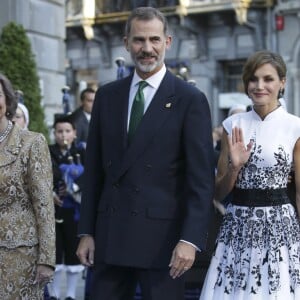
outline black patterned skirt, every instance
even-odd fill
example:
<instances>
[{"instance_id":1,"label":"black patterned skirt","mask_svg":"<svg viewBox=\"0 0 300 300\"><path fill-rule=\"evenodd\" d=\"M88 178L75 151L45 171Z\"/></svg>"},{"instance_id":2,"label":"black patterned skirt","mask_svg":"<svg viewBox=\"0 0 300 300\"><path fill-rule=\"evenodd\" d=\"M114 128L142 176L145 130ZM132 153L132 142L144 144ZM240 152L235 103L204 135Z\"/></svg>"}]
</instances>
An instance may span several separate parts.
<instances>
[{"instance_id":1,"label":"black patterned skirt","mask_svg":"<svg viewBox=\"0 0 300 300\"><path fill-rule=\"evenodd\" d=\"M299 220L293 205L287 204L264 207L254 207L240 206L229 204L216 243L216 248L210 264L200 298L202 300L300 300L300 231Z\"/></svg>"}]
</instances>

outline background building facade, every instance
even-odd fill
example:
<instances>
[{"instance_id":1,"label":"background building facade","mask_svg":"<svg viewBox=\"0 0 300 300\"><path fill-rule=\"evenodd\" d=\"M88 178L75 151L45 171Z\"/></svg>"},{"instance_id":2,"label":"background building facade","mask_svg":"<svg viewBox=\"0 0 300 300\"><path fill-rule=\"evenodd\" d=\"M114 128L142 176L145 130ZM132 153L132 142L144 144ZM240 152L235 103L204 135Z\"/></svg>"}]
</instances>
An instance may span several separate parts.
<instances>
[{"instance_id":1,"label":"background building facade","mask_svg":"<svg viewBox=\"0 0 300 300\"><path fill-rule=\"evenodd\" d=\"M45 109L46 123L50 128L53 123L53 115L58 112L62 112L62 94L61 89L66 84L65 67L66 58L65 43L65 0L1 0L0 19L0 29L9 22L14 22L22 25L26 31L31 43L33 53L36 61L38 73L40 80L40 85L42 96L42 105Z\"/></svg>"},{"instance_id":2,"label":"background building facade","mask_svg":"<svg viewBox=\"0 0 300 300\"><path fill-rule=\"evenodd\" d=\"M169 21L173 42L172 48L167 52L166 60L168 68L188 79L193 79L198 87L206 93L210 102L214 125L218 124L226 115L228 109L234 102L250 103L244 93L241 79L242 67L248 56L256 50L265 49L276 51L282 54L287 63L288 71L288 77L285 97L289 111L300 116L299 97L300 89L299 85L300 35L300 0L281 0L277 1L269 0L191 0L169 1L122 1L126 10L121 10L116 1L69 0L67 7L67 38L66 42L69 67L67 79L75 95L80 82L84 81L88 84L100 86L116 78L116 68L115 59L122 55L125 59L126 65L130 71L132 65L129 55L123 48L123 35L124 23L130 10L135 6L146 5L150 4L159 7L166 15Z\"/></svg>"}]
</instances>

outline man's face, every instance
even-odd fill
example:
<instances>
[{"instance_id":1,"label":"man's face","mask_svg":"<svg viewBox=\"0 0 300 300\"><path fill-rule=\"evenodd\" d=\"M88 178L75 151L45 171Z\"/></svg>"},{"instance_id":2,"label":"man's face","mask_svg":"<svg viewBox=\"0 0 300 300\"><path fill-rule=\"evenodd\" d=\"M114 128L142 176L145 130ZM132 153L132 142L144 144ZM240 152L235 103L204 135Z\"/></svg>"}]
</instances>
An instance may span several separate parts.
<instances>
[{"instance_id":1,"label":"man's face","mask_svg":"<svg viewBox=\"0 0 300 300\"><path fill-rule=\"evenodd\" d=\"M86 94L85 92L84 99L82 101L82 107L85 112L90 114L92 110L93 105L95 96L95 93L87 92Z\"/></svg>"},{"instance_id":2,"label":"man's face","mask_svg":"<svg viewBox=\"0 0 300 300\"><path fill-rule=\"evenodd\" d=\"M165 56L166 49L170 48L171 41L171 37L164 34L163 29L163 23L159 20L157 18L147 21L135 19L132 20L131 29L129 36L125 37L124 40L126 48L130 53L133 61L135 65L137 72L141 78L145 79L149 77L159 71L163 65Z\"/></svg>"}]
</instances>

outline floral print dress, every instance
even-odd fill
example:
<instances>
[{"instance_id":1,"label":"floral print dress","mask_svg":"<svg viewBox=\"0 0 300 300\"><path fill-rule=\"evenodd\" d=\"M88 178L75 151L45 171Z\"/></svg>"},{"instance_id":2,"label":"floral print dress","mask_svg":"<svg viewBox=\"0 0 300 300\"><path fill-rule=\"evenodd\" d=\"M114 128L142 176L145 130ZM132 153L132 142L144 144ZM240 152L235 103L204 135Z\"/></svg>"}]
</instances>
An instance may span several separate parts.
<instances>
[{"instance_id":1,"label":"floral print dress","mask_svg":"<svg viewBox=\"0 0 300 300\"><path fill-rule=\"evenodd\" d=\"M259 207L254 204L252 207L229 204L216 243L215 251L210 264L202 290L200 300L300 300L300 234L299 219L292 204ZM254 142L249 160L241 170L237 178L236 187L240 189L279 189L286 188L288 177L292 167L294 145L300 136L300 119L286 112L283 108L279 107L268 115L263 121L254 111L234 115L223 122L224 129L230 134L233 127L237 126L243 128L244 140L247 145L251 139Z\"/></svg>"}]
</instances>

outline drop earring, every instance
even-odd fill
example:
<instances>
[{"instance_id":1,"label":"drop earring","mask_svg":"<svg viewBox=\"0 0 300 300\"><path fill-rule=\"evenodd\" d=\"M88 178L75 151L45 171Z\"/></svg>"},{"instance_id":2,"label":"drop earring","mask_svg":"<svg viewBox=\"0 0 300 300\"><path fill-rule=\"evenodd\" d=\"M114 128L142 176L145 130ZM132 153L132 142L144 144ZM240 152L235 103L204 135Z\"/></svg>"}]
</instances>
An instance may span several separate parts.
<instances>
[{"instance_id":1,"label":"drop earring","mask_svg":"<svg viewBox=\"0 0 300 300\"><path fill-rule=\"evenodd\" d=\"M278 99L283 98L283 89L280 89L278 95Z\"/></svg>"}]
</instances>

